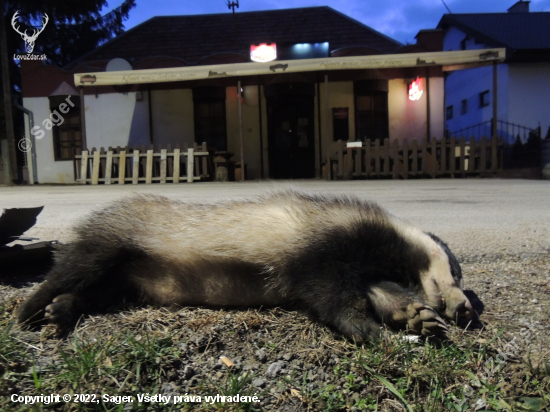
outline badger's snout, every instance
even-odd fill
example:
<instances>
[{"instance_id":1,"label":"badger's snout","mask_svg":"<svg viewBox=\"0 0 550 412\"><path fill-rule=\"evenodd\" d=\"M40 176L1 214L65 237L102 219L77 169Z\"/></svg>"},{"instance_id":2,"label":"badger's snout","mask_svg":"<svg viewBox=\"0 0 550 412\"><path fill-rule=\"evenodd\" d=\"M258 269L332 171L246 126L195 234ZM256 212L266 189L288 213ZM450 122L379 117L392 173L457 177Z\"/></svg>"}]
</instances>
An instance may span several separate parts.
<instances>
[{"instance_id":1,"label":"badger's snout","mask_svg":"<svg viewBox=\"0 0 550 412\"><path fill-rule=\"evenodd\" d=\"M471 304L468 299L466 299L460 303L455 307L454 312L452 317L454 320L461 319L470 319L472 318L474 313L473 308Z\"/></svg>"}]
</instances>

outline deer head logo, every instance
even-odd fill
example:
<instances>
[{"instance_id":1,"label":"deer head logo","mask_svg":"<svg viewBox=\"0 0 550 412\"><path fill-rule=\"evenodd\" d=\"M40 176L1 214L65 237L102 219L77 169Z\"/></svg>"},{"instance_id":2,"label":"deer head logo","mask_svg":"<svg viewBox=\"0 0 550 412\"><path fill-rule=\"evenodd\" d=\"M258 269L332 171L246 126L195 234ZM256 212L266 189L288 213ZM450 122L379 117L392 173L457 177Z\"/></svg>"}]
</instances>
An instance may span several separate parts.
<instances>
[{"instance_id":1,"label":"deer head logo","mask_svg":"<svg viewBox=\"0 0 550 412\"><path fill-rule=\"evenodd\" d=\"M47 24L49 20L48 14L44 13L43 20L43 24L41 29L33 29L34 33L29 36L26 29L23 33L19 30L19 26L16 26L19 11L16 11L13 16L11 21L13 29L19 34L20 34L22 38L25 42L25 48L27 53L32 53L34 48L35 42L39 34L43 31Z\"/></svg>"}]
</instances>

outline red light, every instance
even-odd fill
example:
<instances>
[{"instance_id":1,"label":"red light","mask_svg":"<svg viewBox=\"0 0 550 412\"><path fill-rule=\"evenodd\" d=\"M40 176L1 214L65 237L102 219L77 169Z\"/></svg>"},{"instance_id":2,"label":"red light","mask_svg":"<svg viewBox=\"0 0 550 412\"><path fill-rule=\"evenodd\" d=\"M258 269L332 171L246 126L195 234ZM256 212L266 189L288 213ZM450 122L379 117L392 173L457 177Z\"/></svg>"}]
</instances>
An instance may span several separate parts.
<instances>
[{"instance_id":1,"label":"red light","mask_svg":"<svg viewBox=\"0 0 550 412\"><path fill-rule=\"evenodd\" d=\"M416 77L418 78L412 82L409 86L409 99L414 101L420 99L423 93L423 87L422 80L420 77Z\"/></svg>"},{"instance_id":2,"label":"red light","mask_svg":"<svg viewBox=\"0 0 550 412\"><path fill-rule=\"evenodd\" d=\"M257 46L255 45L251 45L251 49L250 54L252 61L261 62L267 62L275 60L277 58L276 47L276 43L269 44L263 43Z\"/></svg>"}]
</instances>

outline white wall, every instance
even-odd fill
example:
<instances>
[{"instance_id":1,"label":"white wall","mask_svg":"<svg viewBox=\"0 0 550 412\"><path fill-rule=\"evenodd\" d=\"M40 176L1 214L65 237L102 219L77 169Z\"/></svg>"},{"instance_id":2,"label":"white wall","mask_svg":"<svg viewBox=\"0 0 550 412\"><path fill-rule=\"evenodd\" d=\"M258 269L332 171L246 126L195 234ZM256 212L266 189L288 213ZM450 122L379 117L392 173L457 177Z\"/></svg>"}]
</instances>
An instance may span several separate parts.
<instances>
[{"instance_id":1,"label":"white wall","mask_svg":"<svg viewBox=\"0 0 550 412\"><path fill-rule=\"evenodd\" d=\"M509 112L508 121L514 123L533 128L538 126L539 121L542 129L542 138L545 137L550 125L550 63L532 63L530 64L509 64L509 79L508 102Z\"/></svg>"},{"instance_id":2,"label":"white wall","mask_svg":"<svg viewBox=\"0 0 550 412\"><path fill-rule=\"evenodd\" d=\"M424 92L420 99L416 101L411 101L408 96L408 85L404 79L394 79L389 81L388 103L389 109L389 134L390 140L397 140L402 141L407 138L411 142L413 138L419 140L427 137L427 93ZM425 79L423 81L425 91Z\"/></svg>"},{"instance_id":3,"label":"white wall","mask_svg":"<svg viewBox=\"0 0 550 412\"><path fill-rule=\"evenodd\" d=\"M464 50L461 44L462 40L466 38L466 33L459 29L455 27L450 27L445 34L443 48L444 51L470 50L487 48L484 44L480 43L476 43L475 39L471 38L466 40Z\"/></svg>"},{"instance_id":4,"label":"white wall","mask_svg":"<svg viewBox=\"0 0 550 412\"><path fill-rule=\"evenodd\" d=\"M439 139L444 136L445 126L444 109L445 102L444 77L433 77L429 79L430 85L430 137L434 137Z\"/></svg>"},{"instance_id":5,"label":"white wall","mask_svg":"<svg viewBox=\"0 0 550 412\"><path fill-rule=\"evenodd\" d=\"M193 97L191 89L177 89L173 90L155 90L151 92L151 107L153 123L153 142L155 146L159 144L165 145L170 144L174 147L178 143L183 149L183 144L187 143L191 145L194 143L194 120Z\"/></svg>"},{"instance_id":6,"label":"white wall","mask_svg":"<svg viewBox=\"0 0 550 412\"><path fill-rule=\"evenodd\" d=\"M492 66L477 68L457 71L448 73L445 83L445 108L451 105L453 106L453 119L446 119L446 127L451 133L478 124L490 121L493 116L493 70ZM509 96L508 92L509 78L508 64L499 64L497 70L498 86L497 93L498 99L497 116L499 120L509 120ZM452 26L445 35L444 42L444 51L461 50L460 43L467 34ZM480 137L484 134L490 135L490 125L485 128L466 131L465 134ZM476 44L475 39L468 39L465 45L466 50L487 48L483 43ZM484 107L480 106L480 94L488 89L490 105ZM461 114L461 101L466 99L468 108L467 113Z\"/></svg>"},{"instance_id":7,"label":"white wall","mask_svg":"<svg viewBox=\"0 0 550 412\"><path fill-rule=\"evenodd\" d=\"M145 92L143 101L136 101L136 92L118 93L101 94L97 96L85 95L86 137L88 149L104 147L104 148L130 145L137 146L149 144L149 124L147 102L147 96Z\"/></svg>"},{"instance_id":8,"label":"white wall","mask_svg":"<svg viewBox=\"0 0 550 412\"><path fill-rule=\"evenodd\" d=\"M446 120L447 128L452 132L463 129L467 127L492 120L493 114L493 68L489 66L479 68L464 70L460 70L449 74L445 83L446 92L445 107L453 104L453 118ZM497 95L498 97L498 118L505 121L508 117L508 67L504 64L500 64L497 69L498 85ZM490 105L483 107L480 106L480 93L489 90L489 97ZM466 114L461 114L461 100L467 100L468 110Z\"/></svg>"},{"instance_id":9,"label":"white wall","mask_svg":"<svg viewBox=\"0 0 550 412\"><path fill-rule=\"evenodd\" d=\"M37 98L23 98L23 106L33 112L35 126L39 126L44 133L44 137L40 139L36 139L35 143L37 158L37 167L38 183L74 183L73 161L55 161L54 156L53 135L51 130L47 130L43 123L45 119L49 119L50 113L49 99L46 96ZM25 115L25 132L28 139L30 136L27 119Z\"/></svg>"}]
</instances>

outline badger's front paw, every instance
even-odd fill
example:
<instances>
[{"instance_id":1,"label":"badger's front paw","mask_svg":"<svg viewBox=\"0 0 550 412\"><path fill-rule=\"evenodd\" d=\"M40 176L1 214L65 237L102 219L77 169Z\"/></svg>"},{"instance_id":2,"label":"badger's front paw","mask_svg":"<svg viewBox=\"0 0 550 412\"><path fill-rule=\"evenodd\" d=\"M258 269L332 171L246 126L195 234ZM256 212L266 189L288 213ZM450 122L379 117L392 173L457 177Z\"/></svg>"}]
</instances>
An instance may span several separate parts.
<instances>
[{"instance_id":1,"label":"badger's front paw","mask_svg":"<svg viewBox=\"0 0 550 412\"><path fill-rule=\"evenodd\" d=\"M447 334L448 328L443 319L430 307L421 302L412 302L407 306L398 311L393 314L393 320L398 323L406 326L407 331L428 337L432 336L443 337Z\"/></svg>"}]
</instances>

